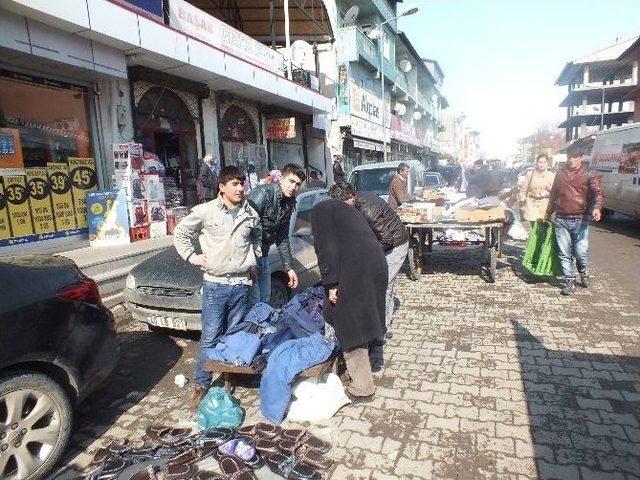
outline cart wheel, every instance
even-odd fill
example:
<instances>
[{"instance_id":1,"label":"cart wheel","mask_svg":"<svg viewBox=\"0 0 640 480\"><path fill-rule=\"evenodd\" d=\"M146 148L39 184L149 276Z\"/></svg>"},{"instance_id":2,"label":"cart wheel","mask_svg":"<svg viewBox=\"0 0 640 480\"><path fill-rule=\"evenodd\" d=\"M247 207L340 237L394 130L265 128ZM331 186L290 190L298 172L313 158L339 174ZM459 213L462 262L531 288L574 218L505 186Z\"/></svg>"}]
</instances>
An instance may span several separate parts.
<instances>
[{"instance_id":1,"label":"cart wheel","mask_svg":"<svg viewBox=\"0 0 640 480\"><path fill-rule=\"evenodd\" d=\"M489 260L489 279L492 283L496 283L497 273L497 247L490 247L489 250L490 259Z\"/></svg>"}]
</instances>

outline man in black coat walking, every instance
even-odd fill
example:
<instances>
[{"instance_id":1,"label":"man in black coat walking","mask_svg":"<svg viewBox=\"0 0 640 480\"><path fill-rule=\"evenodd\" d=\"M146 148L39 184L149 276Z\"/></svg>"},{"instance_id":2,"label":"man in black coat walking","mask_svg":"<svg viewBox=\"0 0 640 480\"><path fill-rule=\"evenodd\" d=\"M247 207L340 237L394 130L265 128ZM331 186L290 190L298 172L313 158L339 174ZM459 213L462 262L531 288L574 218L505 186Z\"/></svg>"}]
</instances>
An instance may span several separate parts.
<instances>
[{"instance_id":1,"label":"man in black coat walking","mask_svg":"<svg viewBox=\"0 0 640 480\"><path fill-rule=\"evenodd\" d=\"M330 199L319 203L314 207L311 217L315 249L326 294L323 313L327 322L333 326L342 349L351 383L347 387L347 393L354 402L369 401L375 392L369 356L369 342L383 336L385 331L385 294L387 286L387 265L382 248L364 217L357 211L342 201Z\"/></svg>"}]
</instances>

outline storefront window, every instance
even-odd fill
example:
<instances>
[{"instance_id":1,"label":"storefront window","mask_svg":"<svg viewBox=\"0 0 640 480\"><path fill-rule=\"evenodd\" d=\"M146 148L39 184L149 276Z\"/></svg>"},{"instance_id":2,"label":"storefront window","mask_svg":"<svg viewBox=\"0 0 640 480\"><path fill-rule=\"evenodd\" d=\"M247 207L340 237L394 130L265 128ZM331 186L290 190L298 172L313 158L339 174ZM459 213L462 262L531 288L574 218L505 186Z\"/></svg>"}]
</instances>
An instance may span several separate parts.
<instances>
[{"instance_id":1,"label":"storefront window","mask_svg":"<svg viewBox=\"0 0 640 480\"><path fill-rule=\"evenodd\" d=\"M83 87L0 70L0 246L84 233L87 226L86 203L86 191L98 189L95 163L92 157L87 107L87 90Z\"/></svg>"}]
</instances>

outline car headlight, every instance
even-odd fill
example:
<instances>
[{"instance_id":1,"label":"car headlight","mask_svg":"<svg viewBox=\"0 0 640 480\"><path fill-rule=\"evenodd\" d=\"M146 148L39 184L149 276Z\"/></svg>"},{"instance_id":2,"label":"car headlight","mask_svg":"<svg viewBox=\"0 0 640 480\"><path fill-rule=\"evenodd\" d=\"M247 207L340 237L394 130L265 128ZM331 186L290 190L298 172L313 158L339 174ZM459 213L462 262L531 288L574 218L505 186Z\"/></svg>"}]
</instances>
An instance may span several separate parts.
<instances>
[{"instance_id":1,"label":"car headlight","mask_svg":"<svg viewBox=\"0 0 640 480\"><path fill-rule=\"evenodd\" d=\"M126 277L125 286L126 288L131 290L135 289L136 285L135 277L131 274L130 274Z\"/></svg>"}]
</instances>

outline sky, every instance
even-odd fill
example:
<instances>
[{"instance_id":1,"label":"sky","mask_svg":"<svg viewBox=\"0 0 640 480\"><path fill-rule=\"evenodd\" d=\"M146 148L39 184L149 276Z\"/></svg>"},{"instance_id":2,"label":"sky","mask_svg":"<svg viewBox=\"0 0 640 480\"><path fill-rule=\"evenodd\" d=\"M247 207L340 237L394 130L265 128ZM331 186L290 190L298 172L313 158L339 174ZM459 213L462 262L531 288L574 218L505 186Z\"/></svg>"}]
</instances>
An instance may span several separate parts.
<instances>
[{"instance_id":1,"label":"sky","mask_svg":"<svg viewBox=\"0 0 640 480\"><path fill-rule=\"evenodd\" d=\"M566 87L555 86L555 81L566 63L608 46L620 40L640 34L640 0L406 0L398 5L398 13L414 6L420 7L417 13L399 20L399 30L404 31L420 55L437 60L444 73L444 92L452 110L467 115L467 125L481 133L481 146L485 156L502 158L514 151L516 140L531 135L541 123L559 124L566 115L566 110L558 107L566 92Z\"/></svg>"}]
</instances>

